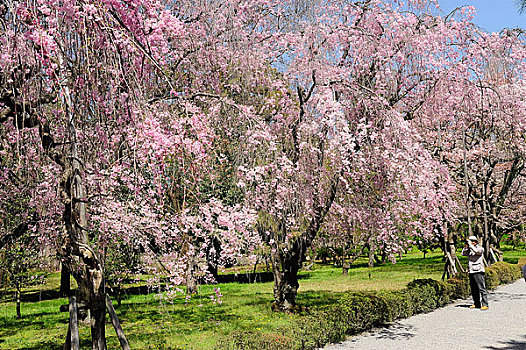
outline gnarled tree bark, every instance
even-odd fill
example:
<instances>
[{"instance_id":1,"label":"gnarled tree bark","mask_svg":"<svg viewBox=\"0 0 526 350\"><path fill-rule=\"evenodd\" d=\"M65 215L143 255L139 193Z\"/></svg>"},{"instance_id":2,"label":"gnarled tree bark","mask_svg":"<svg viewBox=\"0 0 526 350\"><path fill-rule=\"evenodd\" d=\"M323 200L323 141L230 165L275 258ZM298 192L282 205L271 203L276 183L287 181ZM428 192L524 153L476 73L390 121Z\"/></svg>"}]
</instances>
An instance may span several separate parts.
<instances>
[{"instance_id":1,"label":"gnarled tree bark","mask_svg":"<svg viewBox=\"0 0 526 350\"><path fill-rule=\"evenodd\" d=\"M92 350L106 350L105 331L105 298L103 265L99 257L89 245L88 238L85 196L85 190L82 177L82 166L77 147L76 132L69 91L66 86L64 93L68 110L70 146L69 152L57 150L56 144L53 139L49 125L37 117L35 109L38 105L52 102L54 98L46 95L36 102L16 102L14 96L9 94L0 94L0 101L5 105L0 114L0 122L13 118L15 127L19 129L38 127L41 143L48 156L63 169L60 187L61 198L64 205L63 219L64 227L63 244L58 253L65 266L70 270L78 285L77 295L80 301L89 304L91 316ZM27 225L21 225L20 232L27 230ZM16 231L11 238L16 239Z\"/></svg>"}]
</instances>

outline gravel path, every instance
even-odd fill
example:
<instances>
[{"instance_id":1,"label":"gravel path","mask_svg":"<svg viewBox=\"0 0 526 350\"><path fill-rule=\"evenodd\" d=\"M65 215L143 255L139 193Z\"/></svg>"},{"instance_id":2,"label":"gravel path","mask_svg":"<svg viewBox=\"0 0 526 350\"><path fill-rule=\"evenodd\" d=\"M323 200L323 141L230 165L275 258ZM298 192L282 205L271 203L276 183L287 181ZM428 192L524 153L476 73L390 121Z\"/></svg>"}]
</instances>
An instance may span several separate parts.
<instances>
[{"instance_id":1,"label":"gravel path","mask_svg":"<svg viewBox=\"0 0 526 350\"><path fill-rule=\"evenodd\" d=\"M443 349L452 350L491 349L526 350L526 284L524 280L519 280L511 284L500 287L489 294L489 310L468 309L472 303L471 299L461 300L430 313L417 315L404 320L397 321L387 328L376 329L351 338L343 343L327 346L324 350L346 350L350 349L371 350L428 350Z\"/></svg>"}]
</instances>

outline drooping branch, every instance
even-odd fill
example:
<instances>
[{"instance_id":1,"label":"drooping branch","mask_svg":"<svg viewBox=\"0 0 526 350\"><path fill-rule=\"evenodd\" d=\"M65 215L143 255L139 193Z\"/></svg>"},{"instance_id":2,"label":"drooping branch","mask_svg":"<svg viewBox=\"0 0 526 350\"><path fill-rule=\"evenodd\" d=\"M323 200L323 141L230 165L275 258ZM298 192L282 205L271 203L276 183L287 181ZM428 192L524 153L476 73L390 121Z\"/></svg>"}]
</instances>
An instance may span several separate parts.
<instances>
[{"instance_id":1,"label":"drooping branch","mask_svg":"<svg viewBox=\"0 0 526 350\"><path fill-rule=\"evenodd\" d=\"M6 235L0 236L0 249L2 249L6 246L11 244L18 240L21 237L28 231L30 227L38 223L39 219L38 215L34 214L29 220L19 224L12 232Z\"/></svg>"},{"instance_id":2,"label":"drooping branch","mask_svg":"<svg viewBox=\"0 0 526 350\"><path fill-rule=\"evenodd\" d=\"M0 102L5 106L0 112L0 123L3 123L12 118L14 127L19 130L38 127L42 147L50 158L63 168L64 164L64 155L55 148L62 143L56 143L51 133L50 126L46 120L41 120L38 115L37 110L39 106L51 104L55 103L56 99L56 94L45 94L34 101L27 101L17 102L13 94L5 93L0 97Z\"/></svg>"},{"instance_id":3,"label":"drooping branch","mask_svg":"<svg viewBox=\"0 0 526 350\"><path fill-rule=\"evenodd\" d=\"M495 210L498 217L503 207L508 194L511 189L515 179L516 179L525 167L525 163L521 157L517 156L514 160L512 164L511 169L505 172L503 184L499 193L497 197Z\"/></svg>"}]
</instances>

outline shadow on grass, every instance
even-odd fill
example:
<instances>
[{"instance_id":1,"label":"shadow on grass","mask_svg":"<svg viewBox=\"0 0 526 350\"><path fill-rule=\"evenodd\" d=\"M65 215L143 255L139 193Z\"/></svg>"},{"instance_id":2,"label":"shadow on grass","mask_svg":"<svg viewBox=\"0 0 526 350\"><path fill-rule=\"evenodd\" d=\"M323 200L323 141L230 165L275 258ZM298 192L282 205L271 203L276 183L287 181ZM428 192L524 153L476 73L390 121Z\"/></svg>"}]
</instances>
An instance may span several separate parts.
<instances>
[{"instance_id":1,"label":"shadow on grass","mask_svg":"<svg viewBox=\"0 0 526 350\"><path fill-rule=\"evenodd\" d=\"M17 349L24 350L58 350L63 348L63 344L51 342L42 342L33 346L21 347Z\"/></svg>"},{"instance_id":2,"label":"shadow on grass","mask_svg":"<svg viewBox=\"0 0 526 350\"><path fill-rule=\"evenodd\" d=\"M36 322L24 321L16 320L18 321L7 326L6 326L5 322L0 323L0 347L5 340L18 334L23 327L26 331L30 327L34 329L37 333L47 328L45 322ZM30 350L58 350L63 348L63 341L59 339L54 339L56 340L51 340L29 345L17 344L17 346L11 349ZM80 348L87 348L91 345L87 343ZM27 341L29 339L23 339ZM66 336L64 333L64 337Z\"/></svg>"},{"instance_id":3,"label":"shadow on grass","mask_svg":"<svg viewBox=\"0 0 526 350\"><path fill-rule=\"evenodd\" d=\"M33 314L28 315L24 315L22 319L0 319L0 334L3 334L5 330L8 330L12 329L16 331L22 328L31 327L36 327L39 329L46 324L45 320L35 320ZM52 320L54 324L57 320Z\"/></svg>"},{"instance_id":4,"label":"shadow on grass","mask_svg":"<svg viewBox=\"0 0 526 350\"><path fill-rule=\"evenodd\" d=\"M232 274L220 275L216 278L218 283L252 283L256 282L262 283L269 282L273 281L273 276L272 272L257 272L255 273L248 273Z\"/></svg>"},{"instance_id":5,"label":"shadow on grass","mask_svg":"<svg viewBox=\"0 0 526 350\"><path fill-rule=\"evenodd\" d=\"M57 350L62 349L63 345L63 344L52 342L42 342L33 346L21 347L17 349L24 350Z\"/></svg>"},{"instance_id":6,"label":"shadow on grass","mask_svg":"<svg viewBox=\"0 0 526 350\"><path fill-rule=\"evenodd\" d=\"M317 290L319 291L310 291L302 292L298 293L297 303L303 306L309 308L317 308L325 306L334 304L340 300L343 294L329 291Z\"/></svg>"},{"instance_id":7,"label":"shadow on grass","mask_svg":"<svg viewBox=\"0 0 526 350\"><path fill-rule=\"evenodd\" d=\"M200 323L209 321L210 319L228 322L235 319L239 316L232 313L232 308L223 306L219 307L190 305L187 307L177 307L173 309L168 305L164 310L156 308L152 310L151 303L124 305L116 310L123 325L127 323L139 324L147 322L153 324L162 323L168 319L172 322L181 323Z\"/></svg>"},{"instance_id":8,"label":"shadow on grass","mask_svg":"<svg viewBox=\"0 0 526 350\"><path fill-rule=\"evenodd\" d=\"M518 263L518 259L517 257L513 257L507 258L509 257L503 257L503 261L510 264L516 264Z\"/></svg>"},{"instance_id":9,"label":"shadow on grass","mask_svg":"<svg viewBox=\"0 0 526 350\"><path fill-rule=\"evenodd\" d=\"M219 283L238 283L242 284L253 283L265 283L274 281L272 272L258 272L256 273L247 273L237 274L219 275L216 282ZM35 302L65 298L60 295L58 288L57 290L47 290L26 292L22 293L21 300L24 303L31 302ZM158 290L153 290L146 285L138 285L133 286L128 286L122 289L121 299L123 300L132 295L146 295L154 293L158 293ZM6 294L0 299L4 302L14 302L13 294ZM309 278L309 274L298 276L298 279ZM116 297L115 293L108 292L112 297ZM201 284L206 285L202 280ZM73 294L76 291L72 291Z\"/></svg>"},{"instance_id":10,"label":"shadow on grass","mask_svg":"<svg viewBox=\"0 0 526 350\"><path fill-rule=\"evenodd\" d=\"M6 338L14 335L18 332L18 328L14 329L15 328L11 329L4 328L5 323L0 323L0 344L4 343Z\"/></svg>"},{"instance_id":11,"label":"shadow on grass","mask_svg":"<svg viewBox=\"0 0 526 350\"><path fill-rule=\"evenodd\" d=\"M41 342L37 344L29 346L21 347L17 348L20 350L62 350L65 343L61 340L55 340L53 341L49 341ZM87 339L80 339L80 349L86 349L91 348L91 341Z\"/></svg>"},{"instance_id":12,"label":"shadow on grass","mask_svg":"<svg viewBox=\"0 0 526 350\"><path fill-rule=\"evenodd\" d=\"M431 267L434 269L442 269L443 258L440 254L440 256L429 256L425 258L421 257L405 257L396 259L396 265L389 261L386 261L381 263L375 262L373 269L374 268L378 268L396 266L395 268L411 266L409 267L419 266L423 265L427 267ZM355 262L350 265L350 270L363 268L367 268L369 267L367 262ZM328 263L319 265L328 267L334 265L331 263ZM439 265L437 268L437 264Z\"/></svg>"},{"instance_id":13,"label":"shadow on grass","mask_svg":"<svg viewBox=\"0 0 526 350\"><path fill-rule=\"evenodd\" d=\"M425 259L422 257L405 257L401 259L397 260L396 265L399 266L417 266L415 265L422 266L420 265L435 267L436 267L438 263L440 265L443 261L443 256L439 255L441 256L436 256L426 257ZM384 266L389 264L390 265L394 265L389 262L384 264ZM443 268L443 265L438 267Z\"/></svg>"},{"instance_id":14,"label":"shadow on grass","mask_svg":"<svg viewBox=\"0 0 526 350\"><path fill-rule=\"evenodd\" d=\"M23 292L21 296L21 302L36 302L48 300L52 300L62 298L58 290L44 290L42 291ZM7 302L14 302L13 294L6 294L2 301Z\"/></svg>"}]
</instances>

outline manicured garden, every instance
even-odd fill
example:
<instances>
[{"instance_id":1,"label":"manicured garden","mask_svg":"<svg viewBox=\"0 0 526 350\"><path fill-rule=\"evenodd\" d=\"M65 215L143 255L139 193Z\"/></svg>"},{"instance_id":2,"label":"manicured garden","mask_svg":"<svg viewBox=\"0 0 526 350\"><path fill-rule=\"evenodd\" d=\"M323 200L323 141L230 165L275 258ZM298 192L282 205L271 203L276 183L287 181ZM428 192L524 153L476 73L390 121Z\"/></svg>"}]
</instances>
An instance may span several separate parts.
<instances>
[{"instance_id":1,"label":"manicured garden","mask_svg":"<svg viewBox=\"0 0 526 350\"><path fill-rule=\"evenodd\" d=\"M428 253L424 259L421 252L415 251L407 254L395 264L385 263L368 269L365 258L352 265L348 276L343 276L341 268L330 265L314 264L310 270L301 271L298 303L306 309L299 314L276 313L271 311L270 306L273 300L272 282L246 284L238 283L228 283L200 286L198 294L187 301L182 293L170 302L160 297L156 291L148 291L144 282L128 285L128 293L120 306L115 305L124 330L133 349L206 349L234 347L239 348L281 348L311 346L317 341L326 342L326 337L340 337L344 334L328 334L326 327L337 331L342 322L332 319L335 310L345 310L345 306L352 309L362 305L360 321L353 321L356 330L421 311L429 311L456 296L454 289L448 289L447 295L438 297L431 292L440 284L419 281L410 292L405 287L415 279L429 279L440 280L443 268L442 255L439 251ZM59 313L59 306L68 302L65 298L47 299L53 295L50 290L58 290L59 273L49 274L46 285L25 290L23 300L36 300L22 302L22 319L16 320L15 306L10 294L5 295L0 305L0 349L61 349L67 329L68 313ZM504 257L507 262L515 264L525 251L504 247ZM80 324L81 349L89 347L90 341L89 325ZM118 348L118 342L110 322L106 328L109 349ZM438 300L429 304L419 302L421 309L415 308L406 300L410 295L414 302L421 300L422 296L430 300ZM383 308L385 297L396 310L386 310L387 316L377 310ZM214 302L210 297L217 297L217 288L223 296ZM322 324L322 321L332 320L333 324Z\"/></svg>"},{"instance_id":2,"label":"manicured garden","mask_svg":"<svg viewBox=\"0 0 526 350\"><path fill-rule=\"evenodd\" d=\"M490 288L520 277L519 261L526 241L526 108L526 37L521 30L507 29L489 33L475 22L475 7L461 6L448 13L440 0L307 1L303 0L108 0L1 0L0 11L0 349L128 350L133 349L314 349L369 328L431 310L468 293L464 258L456 259L467 237L476 236L488 264L487 281ZM523 245L517 251L505 244ZM69 285L77 289L73 299Z\"/></svg>"}]
</instances>

